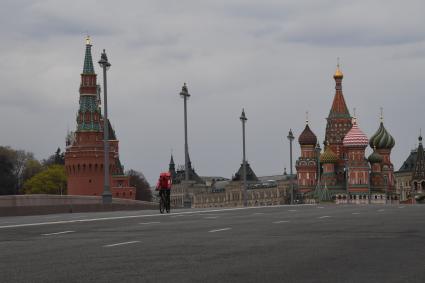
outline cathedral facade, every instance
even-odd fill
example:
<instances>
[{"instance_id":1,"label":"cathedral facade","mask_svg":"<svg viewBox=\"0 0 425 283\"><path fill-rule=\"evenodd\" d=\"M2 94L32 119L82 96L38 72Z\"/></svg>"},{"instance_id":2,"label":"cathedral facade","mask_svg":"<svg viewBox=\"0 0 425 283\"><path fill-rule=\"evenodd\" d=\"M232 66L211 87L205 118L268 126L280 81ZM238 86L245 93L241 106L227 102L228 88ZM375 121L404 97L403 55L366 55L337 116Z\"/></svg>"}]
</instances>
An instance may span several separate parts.
<instances>
[{"instance_id":1,"label":"cathedral facade","mask_svg":"<svg viewBox=\"0 0 425 283\"><path fill-rule=\"evenodd\" d=\"M297 189L297 198L306 202L325 201L340 203L379 203L398 202L398 197L395 188L394 168L390 158L391 151L395 144L394 138L388 132L384 126L382 116L379 127L375 134L369 139L360 128L357 122L357 118L351 116L346 104L342 89L343 74L338 66L334 75L335 85L335 93L330 111L327 120L323 152L319 151L320 147L316 136L309 126L308 121L298 140L301 148L301 154L296 163L298 188ZM373 152L367 159L364 152L369 145L373 150Z\"/></svg>"},{"instance_id":2,"label":"cathedral facade","mask_svg":"<svg viewBox=\"0 0 425 283\"><path fill-rule=\"evenodd\" d=\"M76 117L77 127L75 132L69 133L66 140L65 167L68 181L67 188L69 195L83 195L98 196L102 195L104 188L104 170L103 166L104 160L104 134L103 127L104 121L101 110L100 87L97 83L97 76L95 72L92 59L90 38L87 36L83 69L79 91L79 109ZM110 186L112 197L118 198L135 199L136 193L135 188L130 186L129 181L129 177L125 175L119 157L119 142L111 125L108 119L109 135L109 141L110 149L109 153L110 175Z\"/></svg>"}]
</instances>

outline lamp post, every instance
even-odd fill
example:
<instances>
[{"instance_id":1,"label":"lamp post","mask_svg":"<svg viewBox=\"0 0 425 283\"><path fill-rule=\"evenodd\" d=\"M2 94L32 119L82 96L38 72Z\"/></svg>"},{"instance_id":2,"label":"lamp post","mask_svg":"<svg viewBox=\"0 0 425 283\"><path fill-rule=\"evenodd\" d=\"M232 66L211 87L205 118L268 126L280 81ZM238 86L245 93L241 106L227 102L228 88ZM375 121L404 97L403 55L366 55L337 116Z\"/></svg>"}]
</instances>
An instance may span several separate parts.
<instances>
[{"instance_id":1,"label":"lamp post","mask_svg":"<svg viewBox=\"0 0 425 283\"><path fill-rule=\"evenodd\" d=\"M349 180L348 163L348 155L347 153L343 160L345 161L345 167L346 183L346 188L347 200L347 204L350 203L349 185Z\"/></svg>"},{"instance_id":2,"label":"lamp post","mask_svg":"<svg viewBox=\"0 0 425 283\"><path fill-rule=\"evenodd\" d=\"M108 119L107 96L107 76L106 71L110 68L111 64L109 62L106 53L104 48L101 57L98 63L103 70L104 95L104 136L104 190L102 196L103 204L108 204L112 203L112 195L110 190L109 177L109 132Z\"/></svg>"},{"instance_id":3,"label":"lamp post","mask_svg":"<svg viewBox=\"0 0 425 283\"><path fill-rule=\"evenodd\" d=\"M388 177L386 176L384 176L385 192L385 204L388 204L389 195L388 188Z\"/></svg>"},{"instance_id":4,"label":"lamp post","mask_svg":"<svg viewBox=\"0 0 425 283\"><path fill-rule=\"evenodd\" d=\"M243 173L243 201L245 208L247 205L247 189L246 162L245 140L245 124L247 120L244 110L243 108L240 118L240 119L242 123L242 131L243 151L243 161L242 165Z\"/></svg>"},{"instance_id":5,"label":"lamp post","mask_svg":"<svg viewBox=\"0 0 425 283\"><path fill-rule=\"evenodd\" d=\"M294 139L294 136L292 132L292 129L290 129L287 137L290 143L290 176L291 194L291 204L295 203L294 202L294 192L293 177L293 173L292 156L292 143Z\"/></svg>"},{"instance_id":6,"label":"lamp post","mask_svg":"<svg viewBox=\"0 0 425 283\"><path fill-rule=\"evenodd\" d=\"M320 193L321 178L320 173L321 175L320 164L320 154L321 150L319 142L317 142L315 149L317 156L317 188L316 192Z\"/></svg>"},{"instance_id":7,"label":"lamp post","mask_svg":"<svg viewBox=\"0 0 425 283\"><path fill-rule=\"evenodd\" d=\"M188 89L186 84L185 82L182 88L182 92L181 90L180 95L183 98L184 102L184 122L185 142L185 181L189 181L189 166L188 161L189 163L188 148L188 143L187 124L187 100L190 96L189 92L188 94Z\"/></svg>"},{"instance_id":8,"label":"lamp post","mask_svg":"<svg viewBox=\"0 0 425 283\"><path fill-rule=\"evenodd\" d=\"M368 164L368 204L371 204L371 181L372 167L372 163L370 167Z\"/></svg>"}]
</instances>

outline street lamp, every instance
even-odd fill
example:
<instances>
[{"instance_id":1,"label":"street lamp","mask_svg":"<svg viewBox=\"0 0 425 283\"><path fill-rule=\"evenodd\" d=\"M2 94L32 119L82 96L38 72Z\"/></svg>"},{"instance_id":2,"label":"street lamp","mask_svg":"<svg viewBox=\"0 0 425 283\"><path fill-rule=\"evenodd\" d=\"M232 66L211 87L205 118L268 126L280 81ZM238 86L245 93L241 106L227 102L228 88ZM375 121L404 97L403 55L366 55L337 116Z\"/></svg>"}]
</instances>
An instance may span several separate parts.
<instances>
[{"instance_id":1,"label":"street lamp","mask_svg":"<svg viewBox=\"0 0 425 283\"><path fill-rule=\"evenodd\" d=\"M188 144L187 125L187 100L190 96L189 92L188 94L188 89L186 84L185 82L182 88L182 92L181 90L180 95L183 98L184 102L184 122L185 142L185 181L189 181L189 166L188 161L189 163L188 148Z\"/></svg>"},{"instance_id":2,"label":"street lamp","mask_svg":"<svg viewBox=\"0 0 425 283\"><path fill-rule=\"evenodd\" d=\"M108 121L107 98L107 76L106 71L110 68L111 64L109 62L106 53L104 48L101 57L98 63L103 70L104 95L104 124L103 128L104 132L104 190L102 196L103 204L108 204L112 203L112 195L110 190L109 177L109 130Z\"/></svg>"},{"instance_id":3,"label":"street lamp","mask_svg":"<svg viewBox=\"0 0 425 283\"><path fill-rule=\"evenodd\" d=\"M348 154L345 154L344 158L343 159L345 163L346 186L347 202L347 204L350 203L350 199L349 186L349 170L348 163L349 159L348 158Z\"/></svg>"},{"instance_id":4,"label":"street lamp","mask_svg":"<svg viewBox=\"0 0 425 283\"><path fill-rule=\"evenodd\" d=\"M290 143L290 174L291 196L291 204L295 203L294 202L294 191L293 178L293 174L292 157L292 143L294 139L294 136L292 132L292 129L290 129L287 137Z\"/></svg>"},{"instance_id":5,"label":"street lamp","mask_svg":"<svg viewBox=\"0 0 425 283\"><path fill-rule=\"evenodd\" d=\"M247 189L246 162L245 140L245 124L247 120L244 110L243 108L240 118L240 119L242 123L242 127L243 153L243 166L242 164L243 170L243 199L244 205L246 208L247 204Z\"/></svg>"},{"instance_id":6,"label":"street lamp","mask_svg":"<svg viewBox=\"0 0 425 283\"><path fill-rule=\"evenodd\" d=\"M317 186L317 193L320 193L321 178L320 173L321 175L320 164L320 154L321 150L319 142L317 142L315 149L317 156Z\"/></svg>"}]
</instances>

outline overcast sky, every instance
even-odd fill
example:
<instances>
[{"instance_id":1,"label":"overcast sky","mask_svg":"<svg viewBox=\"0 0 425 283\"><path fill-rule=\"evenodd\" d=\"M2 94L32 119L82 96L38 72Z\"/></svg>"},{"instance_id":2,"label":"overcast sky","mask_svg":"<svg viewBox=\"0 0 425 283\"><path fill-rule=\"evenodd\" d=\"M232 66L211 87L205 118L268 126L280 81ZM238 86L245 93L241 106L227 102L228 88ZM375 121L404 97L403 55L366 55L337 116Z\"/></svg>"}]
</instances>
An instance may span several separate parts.
<instances>
[{"instance_id":1,"label":"overcast sky","mask_svg":"<svg viewBox=\"0 0 425 283\"><path fill-rule=\"evenodd\" d=\"M360 128L370 137L378 129L380 107L384 108L385 126L397 141L391 157L397 170L416 144L420 128L425 129L424 109L425 97L425 0L342 1L226 0L200 1L90 1L84 0L62 1L4 1L0 2L0 144L34 152L39 160L53 154L57 147L64 148L67 129L75 131L78 106L80 74L83 66L85 35L90 34L93 44L92 51L95 62L99 61L101 50L105 48L112 66L108 74L108 98L110 118L120 142L120 158L126 169L141 170L152 184L160 172L167 169L172 148L176 163L184 164L183 100L178 96L183 82L187 82L191 96L188 103L189 151L193 165L199 175L231 177L240 166L242 157L241 109L246 108L247 157L257 175L281 174L285 167L289 168L289 144L286 137L291 127L297 139L305 124L305 112L309 110L310 126L322 143L326 122L334 94L334 74L337 57L341 57L341 68L344 74L343 90L350 112L355 106ZM294 158L298 158L299 146L296 139ZM96 63L95 69L101 84L100 69Z\"/></svg>"}]
</instances>

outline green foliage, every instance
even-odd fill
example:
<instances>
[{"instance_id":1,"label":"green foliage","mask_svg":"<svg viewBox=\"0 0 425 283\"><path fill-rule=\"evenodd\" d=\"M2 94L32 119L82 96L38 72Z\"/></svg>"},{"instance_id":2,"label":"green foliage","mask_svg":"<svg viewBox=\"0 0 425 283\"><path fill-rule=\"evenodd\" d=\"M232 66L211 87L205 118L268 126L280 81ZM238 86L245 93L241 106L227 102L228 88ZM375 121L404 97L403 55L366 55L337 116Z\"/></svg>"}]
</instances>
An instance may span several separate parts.
<instances>
[{"instance_id":1,"label":"green foliage","mask_svg":"<svg viewBox=\"0 0 425 283\"><path fill-rule=\"evenodd\" d=\"M130 186L134 186L136 189L136 200L151 201L152 201L152 193L150 189L150 185L149 184L142 173L134 170L130 170L125 173L129 176L130 176Z\"/></svg>"},{"instance_id":2,"label":"green foliage","mask_svg":"<svg viewBox=\"0 0 425 283\"><path fill-rule=\"evenodd\" d=\"M13 152L12 148L0 146L0 195L5 195L14 194L16 186L16 180L14 175Z\"/></svg>"},{"instance_id":3,"label":"green foliage","mask_svg":"<svg viewBox=\"0 0 425 283\"><path fill-rule=\"evenodd\" d=\"M58 148L55 153L42 161L43 166L48 167L52 165L63 165L65 164L64 153L63 151L62 153L60 148Z\"/></svg>"},{"instance_id":4,"label":"green foliage","mask_svg":"<svg viewBox=\"0 0 425 283\"><path fill-rule=\"evenodd\" d=\"M26 194L66 194L66 188L67 180L64 165L52 165L45 170L35 175L31 178L25 182L23 187Z\"/></svg>"},{"instance_id":5,"label":"green foliage","mask_svg":"<svg viewBox=\"0 0 425 283\"><path fill-rule=\"evenodd\" d=\"M35 175L39 173L43 170L43 167L39 161L35 159L29 159L26 163L24 167L24 169L22 173L22 182L24 183Z\"/></svg>"}]
</instances>

